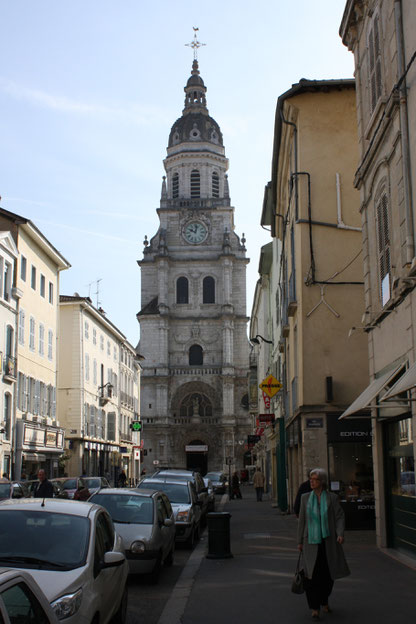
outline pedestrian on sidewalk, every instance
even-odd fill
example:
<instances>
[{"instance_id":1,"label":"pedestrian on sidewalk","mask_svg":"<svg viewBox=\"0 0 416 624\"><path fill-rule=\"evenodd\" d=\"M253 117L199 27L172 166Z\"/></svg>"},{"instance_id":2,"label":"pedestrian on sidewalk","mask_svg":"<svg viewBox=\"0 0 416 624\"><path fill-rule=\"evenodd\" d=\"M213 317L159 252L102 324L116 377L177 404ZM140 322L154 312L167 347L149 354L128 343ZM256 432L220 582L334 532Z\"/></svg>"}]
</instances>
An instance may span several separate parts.
<instances>
[{"instance_id":1,"label":"pedestrian on sidewalk","mask_svg":"<svg viewBox=\"0 0 416 624\"><path fill-rule=\"evenodd\" d=\"M297 518L299 517L301 498L304 493L311 492L310 480L309 478L305 481L300 484L295 500L293 509L295 514ZM309 473L311 471L308 471L308 475Z\"/></svg>"},{"instance_id":2,"label":"pedestrian on sidewalk","mask_svg":"<svg viewBox=\"0 0 416 624\"><path fill-rule=\"evenodd\" d=\"M334 580L349 575L350 571L347 564L342 547L344 540L345 517L336 494L327 491L327 484L328 480L326 472L319 467L310 472L311 493L302 494L298 527L298 550L303 552L304 577L304 586L309 607L312 611L312 619L319 620L321 604L325 613L331 612L328 602L334 584Z\"/></svg>"},{"instance_id":3,"label":"pedestrian on sidewalk","mask_svg":"<svg viewBox=\"0 0 416 624\"><path fill-rule=\"evenodd\" d=\"M232 484L231 497L232 499L236 498L238 499L242 499L242 496L240 488L240 481L237 472L234 472L232 478Z\"/></svg>"},{"instance_id":4,"label":"pedestrian on sidewalk","mask_svg":"<svg viewBox=\"0 0 416 624\"><path fill-rule=\"evenodd\" d=\"M265 479L263 474L261 471L260 467L257 467L256 471L253 478L253 484L256 490L257 502L261 502L262 500L262 496L264 488Z\"/></svg>"}]
</instances>

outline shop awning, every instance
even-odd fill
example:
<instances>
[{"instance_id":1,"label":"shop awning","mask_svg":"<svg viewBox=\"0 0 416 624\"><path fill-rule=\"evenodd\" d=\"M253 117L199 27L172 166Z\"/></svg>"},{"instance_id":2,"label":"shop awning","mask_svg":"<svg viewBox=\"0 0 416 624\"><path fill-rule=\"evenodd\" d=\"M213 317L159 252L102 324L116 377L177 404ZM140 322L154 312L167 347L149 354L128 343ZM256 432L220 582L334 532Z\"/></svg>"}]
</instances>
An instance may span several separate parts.
<instances>
[{"instance_id":1,"label":"shop awning","mask_svg":"<svg viewBox=\"0 0 416 624\"><path fill-rule=\"evenodd\" d=\"M342 414L339 419L347 418L356 413L369 407L372 402L376 397L388 384L392 379L404 365L403 363L373 381L369 385Z\"/></svg>"},{"instance_id":2,"label":"shop awning","mask_svg":"<svg viewBox=\"0 0 416 624\"><path fill-rule=\"evenodd\" d=\"M381 400L383 401L391 397L397 396L399 394L407 391L416 386L416 361L399 379L389 391L385 394Z\"/></svg>"},{"instance_id":3,"label":"shop awning","mask_svg":"<svg viewBox=\"0 0 416 624\"><path fill-rule=\"evenodd\" d=\"M32 462L45 462L46 460L46 455L40 454L35 452L31 453L25 453L24 451L23 455L23 459L24 457L25 461Z\"/></svg>"}]
</instances>

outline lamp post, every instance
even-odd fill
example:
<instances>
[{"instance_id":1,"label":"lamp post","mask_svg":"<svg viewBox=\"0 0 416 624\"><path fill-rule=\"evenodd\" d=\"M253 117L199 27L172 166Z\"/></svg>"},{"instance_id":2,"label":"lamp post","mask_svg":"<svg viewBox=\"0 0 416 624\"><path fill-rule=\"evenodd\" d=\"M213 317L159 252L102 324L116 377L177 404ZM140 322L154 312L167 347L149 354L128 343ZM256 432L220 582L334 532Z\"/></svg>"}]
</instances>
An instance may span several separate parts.
<instances>
[{"instance_id":1,"label":"lamp post","mask_svg":"<svg viewBox=\"0 0 416 624\"><path fill-rule=\"evenodd\" d=\"M273 344L273 341L265 339L264 337L260 335L256 335L256 336L249 339L251 343L256 344L260 344L259 338L264 342L269 344Z\"/></svg>"}]
</instances>

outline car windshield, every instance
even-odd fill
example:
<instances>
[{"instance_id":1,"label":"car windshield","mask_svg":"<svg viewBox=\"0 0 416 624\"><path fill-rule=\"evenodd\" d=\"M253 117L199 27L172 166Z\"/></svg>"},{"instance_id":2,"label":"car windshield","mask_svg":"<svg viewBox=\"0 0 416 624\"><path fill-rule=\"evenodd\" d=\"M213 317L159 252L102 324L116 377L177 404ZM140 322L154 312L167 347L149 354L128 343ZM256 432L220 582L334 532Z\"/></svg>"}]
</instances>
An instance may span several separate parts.
<instances>
[{"instance_id":1,"label":"car windshield","mask_svg":"<svg viewBox=\"0 0 416 624\"><path fill-rule=\"evenodd\" d=\"M61 483L61 485L63 489L68 490L77 489L77 479L69 479Z\"/></svg>"},{"instance_id":2,"label":"car windshield","mask_svg":"<svg viewBox=\"0 0 416 624\"><path fill-rule=\"evenodd\" d=\"M29 568L54 570L64 569L69 570L85 565L88 550L90 527L88 518L68 514L22 509L13 509L3 508L0 512L0 567L10 567Z\"/></svg>"},{"instance_id":3,"label":"car windshield","mask_svg":"<svg viewBox=\"0 0 416 624\"><path fill-rule=\"evenodd\" d=\"M153 489L161 491L165 493L168 497L171 503L191 503L189 490L187 484L176 484L161 482L157 482L143 481L139 484L138 488L146 489Z\"/></svg>"},{"instance_id":4,"label":"car windshield","mask_svg":"<svg viewBox=\"0 0 416 624\"><path fill-rule=\"evenodd\" d=\"M207 479L209 479L212 481L219 481L222 477L222 473L212 472L210 472L205 475L206 480Z\"/></svg>"},{"instance_id":5,"label":"car windshield","mask_svg":"<svg viewBox=\"0 0 416 624\"><path fill-rule=\"evenodd\" d=\"M100 488L101 486L101 479L99 478L87 478L86 480L85 478L86 486L91 489L96 488Z\"/></svg>"},{"instance_id":6,"label":"car windshield","mask_svg":"<svg viewBox=\"0 0 416 624\"><path fill-rule=\"evenodd\" d=\"M10 487L11 487L10 483L0 483L0 499L9 498L10 496Z\"/></svg>"},{"instance_id":7,"label":"car windshield","mask_svg":"<svg viewBox=\"0 0 416 624\"><path fill-rule=\"evenodd\" d=\"M134 495L108 494L98 493L91 497L89 501L102 506L108 511L115 523L149 524L153 524L153 499L141 496Z\"/></svg>"}]
</instances>

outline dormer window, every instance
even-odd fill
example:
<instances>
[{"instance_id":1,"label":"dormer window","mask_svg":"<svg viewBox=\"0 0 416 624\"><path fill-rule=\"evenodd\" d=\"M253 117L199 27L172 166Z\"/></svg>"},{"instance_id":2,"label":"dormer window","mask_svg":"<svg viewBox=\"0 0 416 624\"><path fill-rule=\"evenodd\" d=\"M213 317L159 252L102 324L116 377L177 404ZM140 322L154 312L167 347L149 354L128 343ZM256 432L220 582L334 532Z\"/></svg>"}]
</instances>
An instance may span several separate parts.
<instances>
[{"instance_id":1,"label":"dormer window","mask_svg":"<svg viewBox=\"0 0 416 624\"><path fill-rule=\"evenodd\" d=\"M191 172L190 183L190 190L191 198L199 198L200 196L200 174L198 170L192 170Z\"/></svg>"}]
</instances>

